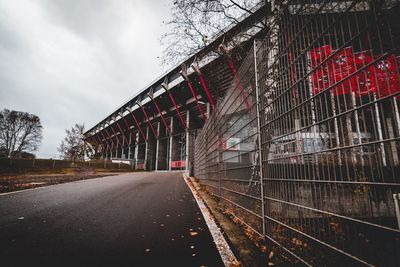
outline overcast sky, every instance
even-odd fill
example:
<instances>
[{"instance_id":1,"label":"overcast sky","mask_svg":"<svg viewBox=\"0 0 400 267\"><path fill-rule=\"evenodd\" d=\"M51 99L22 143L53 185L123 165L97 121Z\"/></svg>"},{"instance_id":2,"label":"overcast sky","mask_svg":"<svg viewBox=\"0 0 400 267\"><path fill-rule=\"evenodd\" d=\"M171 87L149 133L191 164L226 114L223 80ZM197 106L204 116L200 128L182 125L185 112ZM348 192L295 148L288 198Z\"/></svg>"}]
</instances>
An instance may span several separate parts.
<instances>
[{"instance_id":1,"label":"overcast sky","mask_svg":"<svg viewBox=\"0 0 400 267\"><path fill-rule=\"evenodd\" d=\"M54 157L57 153L57 148L65 135L64 130L78 123L85 123L87 129L113 111L163 72L159 57L162 50L159 40L161 34L167 30L161 23L168 19L170 4L168 0L149 1L141 0L0 0L0 107L33 113L40 117L43 125L43 142L37 154L40 157Z\"/></svg>"}]
</instances>

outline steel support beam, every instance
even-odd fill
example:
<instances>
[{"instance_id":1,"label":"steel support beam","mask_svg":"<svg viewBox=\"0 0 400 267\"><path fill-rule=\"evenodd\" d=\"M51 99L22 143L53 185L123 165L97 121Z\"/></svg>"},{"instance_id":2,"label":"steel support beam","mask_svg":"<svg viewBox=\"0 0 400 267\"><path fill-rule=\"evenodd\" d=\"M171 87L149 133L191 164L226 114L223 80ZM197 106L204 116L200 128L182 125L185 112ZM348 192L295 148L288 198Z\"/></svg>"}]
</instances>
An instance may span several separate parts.
<instances>
[{"instance_id":1,"label":"steel support beam","mask_svg":"<svg viewBox=\"0 0 400 267\"><path fill-rule=\"evenodd\" d=\"M158 164L159 150L159 138L157 138L156 141L156 152L155 165L155 169L157 172L158 168ZM160 133L160 124L158 121L157 126L157 132Z\"/></svg>"},{"instance_id":2,"label":"steel support beam","mask_svg":"<svg viewBox=\"0 0 400 267\"><path fill-rule=\"evenodd\" d=\"M133 133L132 130L129 125L125 118L126 117L122 117L126 126L130 133L130 136L134 136L135 134L134 141L135 143L139 143L138 142L136 139L136 134Z\"/></svg>"},{"instance_id":3,"label":"steel support beam","mask_svg":"<svg viewBox=\"0 0 400 267\"><path fill-rule=\"evenodd\" d=\"M248 97L244 91L243 87L239 78L237 74L236 67L235 69L234 64L232 60L230 59L228 59L228 63L229 67L230 68L235 80L236 84L239 89L241 93L246 106L249 111L252 111L252 108L247 98L249 98Z\"/></svg>"},{"instance_id":4,"label":"steel support beam","mask_svg":"<svg viewBox=\"0 0 400 267\"><path fill-rule=\"evenodd\" d=\"M157 102L154 98L153 95L152 91L151 93L148 94L148 95L153 102L163 122L163 123L165 126L169 134L171 134L171 131L165 119ZM158 133L160 133L159 129L158 128Z\"/></svg>"},{"instance_id":5,"label":"steel support beam","mask_svg":"<svg viewBox=\"0 0 400 267\"><path fill-rule=\"evenodd\" d=\"M103 142L101 140L97 132L95 135L100 143L101 145L102 150L102 154L105 153L106 153L105 147Z\"/></svg>"},{"instance_id":6,"label":"steel support beam","mask_svg":"<svg viewBox=\"0 0 400 267\"><path fill-rule=\"evenodd\" d=\"M132 111L133 110L129 109L128 110L130 113L135 122L135 123L137 126L140 132L140 133L145 141L147 141L147 140L142 129L142 128L139 123L136 117Z\"/></svg>"},{"instance_id":7,"label":"steel support beam","mask_svg":"<svg viewBox=\"0 0 400 267\"><path fill-rule=\"evenodd\" d=\"M113 140L112 140L111 136L108 131L107 128L104 128L104 129L106 132L109 138L112 143L111 150L110 151L112 157L112 151L115 145Z\"/></svg>"},{"instance_id":8,"label":"steel support beam","mask_svg":"<svg viewBox=\"0 0 400 267\"><path fill-rule=\"evenodd\" d=\"M97 153L99 152L99 151L100 146L102 151L103 150L103 146L102 146L101 142L99 143L96 138L97 136L98 135L94 134L89 137L95 145L94 149L96 154Z\"/></svg>"},{"instance_id":9,"label":"steel support beam","mask_svg":"<svg viewBox=\"0 0 400 267\"><path fill-rule=\"evenodd\" d=\"M216 108L210 92L207 86L205 81L204 76L198 67L194 65L192 65L192 68L199 77L200 83L201 83L203 88L206 93L208 99L214 111Z\"/></svg>"},{"instance_id":10,"label":"steel support beam","mask_svg":"<svg viewBox=\"0 0 400 267\"><path fill-rule=\"evenodd\" d=\"M169 90L168 86L168 82L166 79L162 84L162 86L165 90L169 96L175 108L184 128L186 129L187 127L182 115L176 102L173 96Z\"/></svg>"},{"instance_id":11,"label":"steel support beam","mask_svg":"<svg viewBox=\"0 0 400 267\"><path fill-rule=\"evenodd\" d=\"M104 141L105 141L107 145L107 149L106 151L110 151L108 152L112 153L112 147L108 142L105 136L104 135L102 130L99 131L104 139ZM107 152L106 153L106 159L107 157Z\"/></svg>"},{"instance_id":12,"label":"steel support beam","mask_svg":"<svg viewBox=\"0 0 400 267\"><path fill-rule=\"evenodd\" d=\"M197 94L195 92L192 84L188 76L187 71L186 65L183 64L181 67L182 68L181 72L181 76L185 79L192 94L195 100L199 111L204 121L207 119L201 106L198 100Z\"/></svg>"},{"instance_id":13,"label":"steel support beam","mask_svg":"<svg viewBox=\"0 0 400 267\"><path fill-rule=\"evenodd\" d=\"M119 130L121 132L124 139L127 144L129 144L128 140L125 135L117 120L115 120L115 124L116 123Z\"/></svg>"},{"instance_id":14,"label":"steel support beam","mask_svg":"<svg viewBox=\"0 0 400 267\"><path fill-rule=\"evenodd\" d=\"M122 149L122 146L121 142L120 142L118 137L115 131L111 125L110 126L110 127L113 133L115 138L116 138L117 144L118 145L120 145Z\"/></svg>"},{"instance_id":15,"label":"steel support beam","mask_svg":"<svg viewBox=\"0 0 400 267\"><path fill-rule=\"evenodd\" d=\"M141 104L140 104L138 100L136 103L141 109L146 119L148 124L152 131L155 137L158 138L158 134L155 130L152 124L151 123L146 111L145 110ZM148 136L147 137L148 139Z\"/></svg>"}]
</instances>

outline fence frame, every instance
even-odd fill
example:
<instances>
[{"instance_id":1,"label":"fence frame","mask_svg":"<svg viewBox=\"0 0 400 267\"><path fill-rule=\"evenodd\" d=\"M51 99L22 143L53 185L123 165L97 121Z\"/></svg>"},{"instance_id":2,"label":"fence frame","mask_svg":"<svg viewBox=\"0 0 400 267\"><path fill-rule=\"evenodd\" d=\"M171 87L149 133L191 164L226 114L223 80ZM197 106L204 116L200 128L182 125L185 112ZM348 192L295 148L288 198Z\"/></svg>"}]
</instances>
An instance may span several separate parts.
<instances>
[{"instance_id":1,"label":"fence frame","mask_svg":"<svg viewBox=\"0 0 400 267\"><path fill-rule=\"evenodd\" d=\"M400 115L399 110L400 90L383 95L383 86L377 85L380 91L359 95L353 90L340 96L337 90L343 89L355 76L359 82L373 66L390 59L390 53L397 53L399 60L396 64L398 71L395 79L399 80L400 54L400 45L392 40L400 40L399 28L390 20L400 5L398 0L371 1L361 0L340 1L336 0L315 1L278 0L272 2L271 14L266 19L268 29L266 39L255 41L249 55L253 54L253 68L245 66L250 61L246 58L238 73L238 79L246 81L246 77L253 75L255 98L250 106L256 108L256 136L253 149L247 153L258 154L257 162L248 161L252 166L239 166L247 170L248 176L238 179L236 170L229 167L228 149L223 149L229 138L237 135L253 122L250 117L248 125L239 125L247 114L237 115L252 92L236 107L226 106L228 99L243 89L236 83L226 94L197 137L195 148L195 175L206 188L226 205L235 208L231 215L258 234L272 247L277 247L292 258L293 262L309 266L321 264L321 259L316 258L319 252L326 266L338 263L371 266L378 264L393 266L400 264L400 218L399 204L400 198L400 171L398 159L400 147ZM365 63L351 74L335 73L329 86L312 91L315 86L314 75L320 68L334 59L347 47L362 47L361 42L377 54L372 61ZM320 48L324 41L336 48L333 53L314 67L311 56L312 49ZM259 176L257 197L242 189L241 183L252 184L251 169ZM293 139L294 153L287 152L271 157L276 146L286 147L286 140ZM261 211L257 211L256 205L248 207L240 203L240 198L261 200ZM230 130L220 125L228 122L243 127L226 138ZM254 226L243 213L253 214L261 219L261 227ZM296 102L283 104L295 89L298 95ZM361 40L368 31L376 31L373 42L369 39ZM240 197L226 197L227 191ZM273 229L282 231L280 235L272 234ZM231 117L240 116L237 120L229 121ZM248 141L239 138L241 145ZM317 142L327 142L319 147ZM362 21L370 16L371 21ZM268 91L274 86L279 89Z\"/></svg>"}]
</instances>

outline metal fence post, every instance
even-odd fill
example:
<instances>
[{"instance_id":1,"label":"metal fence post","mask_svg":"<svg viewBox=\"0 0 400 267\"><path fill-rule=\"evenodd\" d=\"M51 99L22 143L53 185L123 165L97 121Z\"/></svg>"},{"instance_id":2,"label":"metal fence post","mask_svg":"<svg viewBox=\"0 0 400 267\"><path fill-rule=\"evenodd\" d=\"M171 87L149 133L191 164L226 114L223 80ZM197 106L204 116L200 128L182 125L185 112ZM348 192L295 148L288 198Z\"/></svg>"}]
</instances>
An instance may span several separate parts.
<instances>
[{"instance_id":1,"label":"metal fence post","mask_svg":"<svg viewBox=\"0 0 400 267\"><path fill-rule=\"evenodd\" d=\"M262 150L261 131L261 127L260 112L262 107L260 102L259 81L259 75L257 65L258 64L257 59L257 54L259 47L260 49L261 42L257 40L254 40L254 67L255 79L256 101L256 107L257 125L257 129L258 133L257 137L258 141L259 167L260 185L261 206L262 220L262 233L264 238L266 233L265 230L265 218L264 194L263 171L263 161Z\"/></svg>"},{"instance_id":2,"label":"metal fence post","mask_svg":"<svg viewBox=\"0 0 400 267\"><path fill-rule=\"evenodd\" d=\"M219 198L220 200L222 196L221 191L221 167L223 163L222 156L223 158L221 149L223 144L221 134L221 128L219 124L220 123L217 123L217 127L218 145L218 190ZM218 116L217 109L214 109L214 111L213 115L215 119L215 121L219 121L218 118Z\"/></svg>"}]
</instances>

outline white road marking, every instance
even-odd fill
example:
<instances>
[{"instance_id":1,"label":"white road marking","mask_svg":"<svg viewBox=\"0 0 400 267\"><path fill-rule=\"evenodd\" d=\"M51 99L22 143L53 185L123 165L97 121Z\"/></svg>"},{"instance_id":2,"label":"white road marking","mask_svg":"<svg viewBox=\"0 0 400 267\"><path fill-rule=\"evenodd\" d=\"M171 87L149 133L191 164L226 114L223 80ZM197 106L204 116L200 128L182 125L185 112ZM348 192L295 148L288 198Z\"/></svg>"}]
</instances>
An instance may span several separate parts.
<instances>
[{"instance_id":1,"label":"white road marking","mask_svg":"<svg viewBox=\"0 0 400 267\"><path fill-rule=\"evenodd\" d=\"M2 193L0 193L0 196L13 194L29 191L40 189L52 186L53 185L46 185L48 186L43 186L27 189L20 190L8 192ZM56 185L55 183L54 185Z\"/></svg>"},{"instance_id":2,"label":"white road marking","mask_svg":"<svg viewBox=\"0 0 400 267\"><path fill-rule=\"evenodd\" d=\"M62 185L65 184L75 183L84 182L90 180L101 179L103 178L117 176L127 174L124 172L122 173L118 173L115 175L102 176L100 177L85 179L77 180L66 182L55 184L51 184L43 186L34 187L34 188L25 189L14 191L2 193L0 193L0 196L14 194L24 192L41 189L49 187Z\"/></svg>"},{"instance_id":3,"label":"white road marking","mask_svg":"<svg viewBox=\"0 0 400 267\"><path fill-rule=\"evenodd\" d=\"M217 225L213 217L203 201L198 194L196 189L189 180L189 177L187 173L183 173L183 177L185 181L192 193L200 209L208 227L213 238L215 244L218 250L223 262L226 267L235 266L239 266L239 263L229 246L222 233L220 229Z\"/></svg>"}]
</instances>

